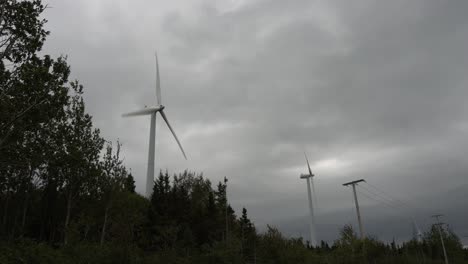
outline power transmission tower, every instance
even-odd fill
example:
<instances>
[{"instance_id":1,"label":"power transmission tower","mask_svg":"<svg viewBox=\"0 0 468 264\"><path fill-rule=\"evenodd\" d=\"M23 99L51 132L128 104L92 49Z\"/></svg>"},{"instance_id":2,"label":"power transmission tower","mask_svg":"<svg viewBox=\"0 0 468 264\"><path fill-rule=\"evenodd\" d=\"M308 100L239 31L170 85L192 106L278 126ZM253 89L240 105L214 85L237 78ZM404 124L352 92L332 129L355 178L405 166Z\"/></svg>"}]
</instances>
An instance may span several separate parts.
<instances>
[{"instance_id":1,"label":"power transmission tower","mask_svg":"<svg viewBox=\"0 0 468 264\"><path fill-rule=\"evenodd\" d=\"M360 182L365 182L364 178L359 180L357 180L349 182L343 184L343 186L347 186L351 185L353 189L354 198L355 202L359 226L361 239L364 239L364 232L362 223L361 218L360 212L359 205L356 193L356 185Z\"/></svg>"},{"instance_id":2,"label":"power transmission tower","mask_svg":"<svg viewBox=\"0 0 468 264\"><path fill-rule=\"evenodd\" d=\"M442 246L445 262L445 264L449 264L446 251L442 234L442 228L441 226L445 223L441 223L439 218L444 215L440 214L438 214L431 217L436 218L437 222L436 224L438 227L438 229Z\"/></svg>"}]
</instances>

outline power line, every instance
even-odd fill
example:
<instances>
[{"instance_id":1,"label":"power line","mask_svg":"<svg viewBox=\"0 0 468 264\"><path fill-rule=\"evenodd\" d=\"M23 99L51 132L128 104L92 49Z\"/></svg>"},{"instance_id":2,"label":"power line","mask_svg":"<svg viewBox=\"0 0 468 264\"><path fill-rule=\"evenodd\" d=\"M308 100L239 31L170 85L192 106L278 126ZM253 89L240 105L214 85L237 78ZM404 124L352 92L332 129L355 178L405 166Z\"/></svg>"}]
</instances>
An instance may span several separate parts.
<instances>
[{"instance_id":1,"label":"power line","mask_svg":"<svg viewBox=\"0 0 468 264\"><path fill-rule=\"evenodd\" d=\"M391 200L369 189L363 186L357 186L360 188L363 190L364 190L370 194L374 195L375 196L380 198L384 203L388 204L393 207L399 209L400 209L401 205L397 205Z\"/></svg>"},{"instance_id":2,"label":"power line","mask_svg":"<svg viewBox=\"0 0 468 264\"><path fill-rule=\"evenodd\" d=\"M425 215L426 213L423 209L413 206L413 204L404 200L398 199L391 195L387 192L376 186L367 182L365 182L373 191L370 190L361 185L358 187L361 187L361 190L365 190L369 193L371 193L377 197L378 197L386 202L381 202L388 206L387 202L388 203L390 203L393 208L399 207L400 210L406 209L407 210L409 209L411 214L414 214L411 218L414 223L414 217L416 212L420 215ZM427 218L420 218L419 221L423 221L426 225L430 222Z\"/></svg>"},{"instance_id":3,"label":"power line","mask_svg":"<svg viewBox=\"0 0 468 264\"><path fill-rule=\"evenodd\" d=\"M403 206L407 206L409 208L414 209L418 209L416 208L410 204L399 199L398 199L391 195L387 192L383 190L372 184L366 182L368 186L375 190L376 191L381 193L389 198L389 199L399 203L403 205Z\"/></svg>"},{"instance_id":4,"label":"power line","mask_svg":"<svg viewBox=\"0 0 468 264\"><path fill-rule=\"evenodd\" d=\"M380 203L390 208L395 209L400 209L400 208L393 205L385 201L378 199L375 198L369 195L369 193L365 194L367 193L358 190L359 193L368 198L375 201Z\"/></svg>"},{"instance_id":5,"label":"power line","mask_svg":"<svg viewBox=\"0 0 468 264\"><path fill-rule=\"evenodd\" d=\"M359 193L359 194L364 196L369 199L373 200L382 204L388 208L393 209L400 209L393 206L383 202L380 200L374 198L363 192L359 190L356 191ZM391 217L396 217L404 219L409 219L409 217L402 215L395 210L392 211L395 213L389 213L388 210L383 210L383 213L388 216Z\"/></svg>"},{"instance_id":6,"label":"power line","mask_svg":"<svg viewBox=\"0 0 468 264\"><path fill-rule=\"evenodd\" d=\"M394 197L387 192L386 192L379 188L374 185L370 184L366 182L370 188L371 187L374 190L380 193L375 195L380 196L384 199L388 201L393 204L400 206L405 207L408 209L417 211L421 214L425 214L425 212L421 209L412 205L412 204L403 201ZM362 186L361 186L361 187L365 188Z\"/></svg>"}]
</instances>

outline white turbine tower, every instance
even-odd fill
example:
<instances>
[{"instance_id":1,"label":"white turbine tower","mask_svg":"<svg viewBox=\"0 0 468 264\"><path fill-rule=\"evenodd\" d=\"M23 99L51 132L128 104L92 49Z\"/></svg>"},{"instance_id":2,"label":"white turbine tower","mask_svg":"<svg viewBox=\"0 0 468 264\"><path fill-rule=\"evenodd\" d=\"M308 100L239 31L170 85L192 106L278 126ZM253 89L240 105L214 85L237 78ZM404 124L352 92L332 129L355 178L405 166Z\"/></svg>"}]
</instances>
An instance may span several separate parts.
<instances>
[{"instance_id":1,"label":"white turbine tower","mask_svg":"<svg viewBox=\"0 0 468 264\"><path fill-rule=\"evenodd\" d=\"M308 200L309 204L310 214L310 242L311 246L316 247L317 245L316 232L315 219L313 205L311 190L310 186L312 181L312 186L314 190L314 200L316 200L315 197L315 189L313 183L313 179L314 175L311 170L308 160L306 155L305 154L308 167L309 173L310 174L303 174L299 177L302 179L306 179L307 181Z\"/></svg>"},{"instance_id":2,"label":"white turbine tower","mask_svg":"<svg viewBox=\"0 0 468 264\"><path fill-rule=\"evenodd\" d=\"M156 62L156 105L153 107L145 107L144 109L128 113L121 115L124 117L147 115L151 115L150 132L149 144L148 163L147 171L146 188L146 195L148 198L151 196L154 182L155 144L155 136L156 118L156 114L159 112L166 123L169 129L173 135L185 159L186 159L186 155L179 140L178 139L165 114L163 110L166 107L162 105L161 100L161 93L159 71L158 58L155 52Z\"/></svg>"}]
</instances>

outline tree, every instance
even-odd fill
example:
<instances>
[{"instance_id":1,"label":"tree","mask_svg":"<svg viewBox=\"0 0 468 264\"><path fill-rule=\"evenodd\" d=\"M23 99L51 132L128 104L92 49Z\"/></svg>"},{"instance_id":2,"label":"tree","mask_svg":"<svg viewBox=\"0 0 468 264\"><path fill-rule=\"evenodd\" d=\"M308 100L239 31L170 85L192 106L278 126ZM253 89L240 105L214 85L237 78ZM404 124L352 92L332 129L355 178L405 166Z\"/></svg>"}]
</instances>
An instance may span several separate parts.
<instances>
[{"instance_id":1,"label":"tree","mask_svg":"<svg viewBox=\"0 0 468 264\"><path fill-rule=\"evenodd\" d=\"M218 215L219 222L223 221L224 223L224 232L221 232L221 235L224 239L226 242L228 239L228 225L229 219L228 221L227 198L227 180L228 179L224 178L224 182L225 183L219 182L217 186L217 190L215 193L215 197L216 205L218 209L218 212L220 212L219 217Z\"/></svg>"},{"instance_id":2,"label":"tree","mask_svg":"<svg viewBox=\"0 0 468 264\"><path fill-rule=\"evenodd\" d=\"M129 173L126 178L124 183L125 185L125 189L128 191L132 193L135 193L135 181L132 174L130 173Z\"/></svg>"},{"instance_id":3,"label":"tree","mask_svg":"<svg viewBox=\"0 0 468 264\"><path fill-rule=\"evenodd\" d=\"M440 231L444 242L448 257L451 262L463 259L463 246L460 240L456 234L448 227L440 226ZM425 232L423 236L423 241L426 245L425 247L425 251L430 254L432 259L442 259L444 258L440 239L439 228L438 224L433 224L429 231Z\"/></svg>"},{"instance_id":4,"label":"tree","mask_svg":"<svg viewBox=\"0 0 468 264\"><path fill-rule=\"evenodd\" d=\"M4 0L0 6L0 62L5 60L16 64L25 61L30 56L41 50L43 43L48 32L43 29L43 25L47 22L43 19L39 19L39 15L43 12L45 8L42 4L40 0L28 1Z\"/></svg>"},{"instance_id":5,"label":"tree","mask_svg":"<svg viewBox=\"0 0 468 264\"><path fill-rule=\"evenodd\" d=\"M47 152L48 141L54 130L54 121L61 118L65 114L64 107L68 101L68 89L66 85L69 73L69 69L64 59L60 58L54 60L47 56L41 58L36 55L41 49L47 33L43 28L45 20L38 18L44 7L40 1L25 1L3 0L0 6L0 158L2 184L1 194L3 202L3 231L9 231L13 237L18 225L8 226L21 219L20 230L24 233L30 199L35 184L40 172L44 170L44 159ZM10 220L9 208L15 208L14 215ZM15 206L9 205L16 202Z\"/></svg>"},{"instance_id":6,"label":"tree","mask_svg":"<svg viewBox=\"0 0 468 264\"><path fill-rule=\"evenodd\" d=\"M239 220L240 231L241 245L241 254L242 258L246 261L251 260L254 258L255 250L256 236L257 235L254 226L248 217L246 208L242 208L242 214Z\"/></svg>"},{"instance_id":7,"label":"tree","mask_svg":"<svg viewBox=\"0 0 468 264\"><path fill-rule=\"evenodd\" d=\"M363 254L362 241L358 237L355 231L351 225L345 225L340 231L340 237L337 241L336 239L333 246L336 250L336 254L339 260L343 261L351 259L357 263L362 255Z\"/></svg>"},{"instance_id":8,"label":"tree","mask_svg":"<svg viewBox=\"0 0 468 264\"><path fill-rule=\"evenodd\" d=\"M106 153L102 162L101 163L102 172L100 182L100 199L103 203L104 207L104 218L102 226L100 244L102 245L104 242L106 233L106 229L108 222L109 212L111 208L116 196L120 193L124 191L127 183L128 173L126 169L122 164L122 160L120 158L120 151L121 145L119 141L117 141L117 148L115 153L113 153L112 143L110 141L107 145L106 149Z\"/></svg>"},{"instance_id":9,"label":"tree","mask_svg":"<svg viewBox=\"0 0 468 264\"><path fill-rule=\"evenodd\" d=\"M54 114L57 108L52 106L63 105L67 91L62 85L68 80L69 68L61 57L56 62L46 55L43 59L38 58L36 54L42 47L48 32L43 29L45 20L38 18L45 8L39 0L33 1L26 1L4 0L0 6L0 114L0 147L4 146L11 135L15 133L19 134L26 129L33 131L36 127L29 127L40 123L33 121L46 119L49 114Z\"/></svg>"},{"instance_id":10,"label":"tree","mask_svg":"<svg viewBox=\"0 0 468 264\"><path fill-rule=\"evenodd\" d=\"M59 132L64 137L57 140L63 141L62 147L57 161L59 164L63 165L59 172L63 183L63 191L66 195L66 214L64 226L64 243L67 244L67 234L71 216L71 210L76 197L85 192L91 181L92 176L96 176L89 172L100 165L98 161L100 152L103 147L104 141L101 137L98 129L93 129L91 116L85 112L85 105L82 97L83 87L74 81L71 85L75 93L71 98L69 104L66 108L66 114L59 124Z\"/></svg>"}]
</instances>

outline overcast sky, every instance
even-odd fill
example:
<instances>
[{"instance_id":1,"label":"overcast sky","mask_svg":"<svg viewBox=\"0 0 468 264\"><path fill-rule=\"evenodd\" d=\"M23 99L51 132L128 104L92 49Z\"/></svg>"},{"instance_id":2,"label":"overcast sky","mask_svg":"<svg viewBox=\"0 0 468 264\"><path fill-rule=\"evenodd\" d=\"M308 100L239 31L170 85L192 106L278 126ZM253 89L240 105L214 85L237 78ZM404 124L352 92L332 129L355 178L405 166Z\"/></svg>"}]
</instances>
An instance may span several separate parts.
<instances>
[{"instance_id":1,"label":"overcast sky","mask_svg":"<svg viewBox=\"0 0 468 264\"><path fill-rule=\"evenodd\" d=\"M44 17L48 19L47 29L51 32L43 52L57 56L67 54L73 76L84 85L87 108L105 139L122 141L125 162L134 174L138 191L143 193L146 174L150 117L121 118L121 114L155 104L154 50L158 50L161 73L162 99L167 114L187 153L188 161L184 159L166 126L159 117L157 121L156 167L173 173L188 169L201 172L214 183L227 176L229 200L237 211L244 205L258 226L288 222L307 215L306 184L298 176L307 171L303 151L307 151L315 175L319 211L318 218L344 212L348 216L336 221L339 225L355 221L351 190L340 185L346 181L363 178L393 197L414 203L425 211L414 217L432 221L424 214L453 206L453 193L468 192L468 103L468 21L466 0L323 1L241 0L210 1L192 0L181 1L125 0L49 0ZM368 213L380 204L366 196L359 196ZM438 200L438 206L420 202L425 199ZM466 224L455 227L468 233ZM299 224L307 232L305 220ZM466 205L460 211L468 215Z\"/></svg>"}]
</instances>

